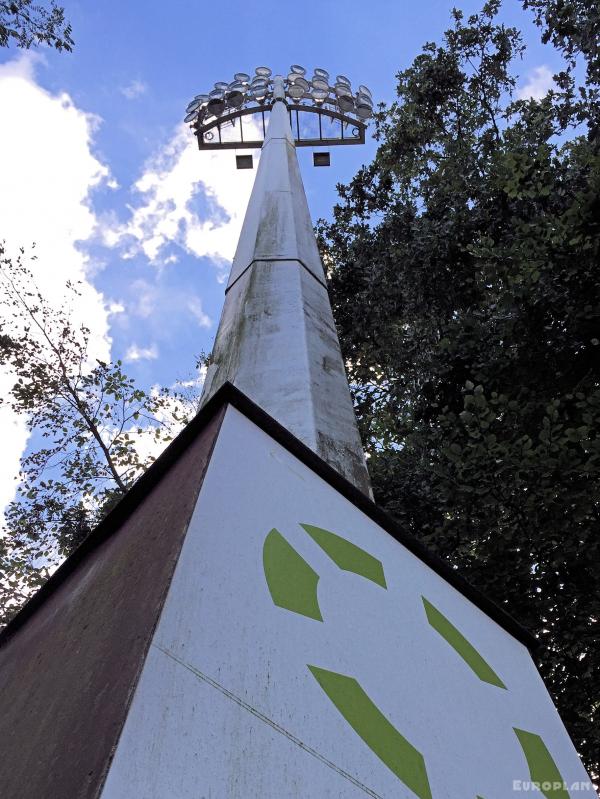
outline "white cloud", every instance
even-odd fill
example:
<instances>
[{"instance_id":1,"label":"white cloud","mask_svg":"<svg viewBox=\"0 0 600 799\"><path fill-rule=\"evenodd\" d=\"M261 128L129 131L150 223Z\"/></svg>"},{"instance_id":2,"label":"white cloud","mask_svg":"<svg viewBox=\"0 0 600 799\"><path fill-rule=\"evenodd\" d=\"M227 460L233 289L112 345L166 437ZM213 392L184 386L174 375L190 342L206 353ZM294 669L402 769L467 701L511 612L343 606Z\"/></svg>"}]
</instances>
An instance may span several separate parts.
<instances>
[{"instance_id":1,"label":"white cloud","mask_svg":"<svg viewBox=\"0 0 600 799\"><path fill-rule=\"evenodd\" d=\"M156 345L152 345L149 347L139 347L135 344L130 345L125 354L124 359L127 362L133 362L143 360L154 360L158 358L159 353Z\"/></svg>"},{"instance_id":2,"label":"white cloud","mask_svg":"<svg viewBox=\"0 0 600 799\"><path fill-rule=\"evenodd\" d=\"M175 421L175 415L181 420L182 417L192 418L197 411L195 400L196 394L203 383L204 375L199 375L197 380L193 384L193 388L188 389L189 398L182 390L177 396L170 396L156 417L163 425L163 432L168 432L171 440L180 432L183 427L182 421ZM155 437L155 425L148 425L138 429L137 422L126 431L135 445L136 451L143 462L150 458L156 459L170 442ZM158 386L151 388L151 394L156 396L160 390ZM175 384L174 388L180 389L183 384Z\"/></svg>"},{"instance_id":3,"label":"white cloud","mask_svg":"<svg viewBox=\"0 0 600 799\"><path fill-rule=\"evenodd\" d=\"M526 83L517 90L517 99L529 99L540 100L555 86L551 70L546 65L542 65L531 70L528 74Z\"/></svg>"},{"instance_id":4,"label":"white cloud","mask_svg":"<svg viewBox=\"0 0 600 799\"><path fill-rule=\"evenodd\" d=\"M200 327L206 328L210 328L213 324L211 319L203 310L200 297L194 296L188 300L187 307L196 319Z\"/></svg>"},{"instance_id":5,"label":"white cloud","mask_svg":"<svg viewBox=\"0 0 600 799\"><path fill-rule=\"evenodd\" d=\"M136 294L136 302L128 309L137 316L145 319L151 317L154 313L160 296L158 287L146 280L139 279L132 282L131 286L132 290L132 294Z\"/></svg>"},{"instance_id":6,"label":"white cloud","mask_svg":"<svg viewBox=\"0 0 600 799\"><path fill-rule=\"evenodd\" d=\"M108 306L108 311L109 315L117 315L121 314L125 312L125 306L121 303L116 301L112 301Z\"/></svg>"},{"instance_id":7,"label":"white cloud","mask_svg":"<svg viewBox=\"0 0 600 799\"><path fill-rule=\"evenodd\" d=\"M119 88L119 91L128 99L135 99L143 95L147 92L148 87L142 80L134 79L128 84Z\"/></svg>"},{"instance_id":8,"label":"white cloud","mask_svg":"<svg viewBox=\"0 0 600 799\"><path fill-rule=\"evenodd\" d=\"M2 439L2 456L0 460L0 513L13 498L17 484L15 479L18 475L19 469L19 460L25 448L29 436L25 419L21 416L17 416L6 406L0 405L0 428ZM0 373L0 395L5 396L10 387L14 381L6 373Z\"/></svg>"},{"instance_id":9,"label":"white cloud","mask_svg":"<svg viewBox=\"0 0 600 799\"><path fill-rule=\"evenodd\" d=\"M173 262L173 253L163 254L164 248L175 243L191 254L212 259L224 277L234 253L254 178L254 172L237 170L233 151L198 151L196 141L187 127L183 125L177 127L171 139L146 165L143 173L134 186L139 199L131 209L131 217L127 223L115 226L114 221L106 220L103 230L104 242L107 246L123 246L125 257L132 257L142 252L150 262L161 265ZM194 203L205 203L202 210L192 208Z\"/></svg>"},{"instance_id":10,"label":"white cloud","mask_svg":"<svg viewBox=\"0 0 600 799\"><path fill-rule=\"evenodd\" d=\"M0 195L0 237L6 240L8 254L14 254L22 246L28 249L34 241L37 260L28 263L43 294L58 307L63 301L66 280L80 283L82 295L73 311L74 322L84 322L92 330L91 356L107 359L110 352L107 316L104 299L88 280L89 262L76 243L91 237L97 225L97 219L89 204L90 190L110 179L109 169L92 154L92 137L99 123L98 118L77 108L67 93L51 94L38 85L35 79L35 64L39 59L27 54L0 66L0 107L2 111L0 130L0 173L3 177ZM14 479L27 438L25 423L3 408L0 422L3 439L3 470L0 476L0 511L13 496L15 487Z\"/></svg>"}]
</instances>

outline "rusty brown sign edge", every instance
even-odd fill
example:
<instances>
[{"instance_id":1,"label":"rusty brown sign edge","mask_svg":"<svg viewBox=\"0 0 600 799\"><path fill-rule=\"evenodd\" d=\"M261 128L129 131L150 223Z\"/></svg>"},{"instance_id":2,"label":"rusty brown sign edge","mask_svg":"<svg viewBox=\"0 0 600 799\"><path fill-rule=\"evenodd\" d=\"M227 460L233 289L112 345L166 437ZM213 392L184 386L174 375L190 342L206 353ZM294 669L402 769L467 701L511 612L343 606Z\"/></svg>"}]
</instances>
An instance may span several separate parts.
<instances>
[{"instance_id":1,"label":"rusty brown sign edge","mask_svg":"<svg viewBox=\"0 0 600 799\"><path fill-rule=\"evenodd\" d=\"M230 382L225 382L207 403L131 488L123 498L71 556L60 566L43 586L0 633L0 648L13 635L87 554L119 528L166 471L224 405L230 404L296 457L389 534L449 583L531 651L536 650L540 643L528 630L497 604L487 597L417 539L406 533L390 515L384 511Z\"/></svg>"},{"instance_id":2,"label":"rusty brown sign edge","mask_svg":"<svg viewBox=\"0 0 600 799\"><path fill-rule=\"evenodd\" d=\"M0 737L5 757L0 762L0 795L5 799L39 799L43 797L68 797L72 799L89 799L99 796L131 703L169 587L227 409L224 405L208 422L120 526L75 566L0 650Z\"/></svg>"}]
</instances>

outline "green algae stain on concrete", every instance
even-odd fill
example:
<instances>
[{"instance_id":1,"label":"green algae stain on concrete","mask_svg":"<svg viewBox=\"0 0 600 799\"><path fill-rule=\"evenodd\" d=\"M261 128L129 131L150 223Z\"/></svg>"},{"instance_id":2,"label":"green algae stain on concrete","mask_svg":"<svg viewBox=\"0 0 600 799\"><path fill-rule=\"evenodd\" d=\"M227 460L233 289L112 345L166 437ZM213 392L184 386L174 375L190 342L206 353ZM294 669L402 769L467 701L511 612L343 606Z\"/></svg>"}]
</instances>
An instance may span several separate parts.
<instances>
[{"instance_id":1,"label":"green algae stain on concrete","mask_svg":"<svg viewBox=\"0 0 600 799\"><path fill-rule=\"evenodd\" d=\"M389 721L367 695L356 679L314 666L307 666L325 693L351 727L380 760L413 792L421 799L432 799L425 763L423 756Z\"/></svg>"},{"instance_id":2,"label":"green algae stain on concrete","mask_svg":"<svg viewBox=\"0 0 600 799\"><path fill-rule=\"evenodd\" d=\"M565 783L557 766L540 735L517 728L513 728L524 753L530 771L531 781L537 784L543 795L549 799L569 799L569 794L565 787Z\"/></svg>"},{"instance_id":3,"label":"green algae stain on concrete","mask_svg":"<svg viewBox=\"0 0 600 799\"><path fill-rule=\"evenodd\" d=\"M503 689L507 688L501 679L475 648L449 620L423 596L421 596L429 623L458 654L481 680Z\"/></svg>"},{"instance_id":4,"label":"green algae stain on concrete","mask_svg":"<svg viewBox=\"0 0 600 799\"><path fill-rule=\"evenodd\" d=\"M274 527L266 537L263 548L263 564L266 581L274 604L280 607L319 621L323 621L318 602L317 593L317 587L319 576Z\"/></svg>"},{"instance_id":5,"label":"green algae stain on concrete","mask_svg":"<svg viewBox=\"0 0 600 799\"><path fill-rule=\"evenodd\" d=\"M340 569L351 572L368 579L386 589L387 587L382 562L367 552L344 538L322 528L306 524L300 525L336 564Z\"/></svg>"}]
</instances>

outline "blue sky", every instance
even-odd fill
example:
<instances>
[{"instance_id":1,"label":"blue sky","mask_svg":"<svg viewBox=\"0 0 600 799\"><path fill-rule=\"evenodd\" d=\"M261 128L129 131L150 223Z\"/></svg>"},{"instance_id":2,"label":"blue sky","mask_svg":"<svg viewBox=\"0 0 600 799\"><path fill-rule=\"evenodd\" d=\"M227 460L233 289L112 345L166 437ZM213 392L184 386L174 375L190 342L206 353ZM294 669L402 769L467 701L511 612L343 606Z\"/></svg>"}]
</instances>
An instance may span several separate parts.
<instances>
[{"instance_id":1,"label":"blue sky","mask_svg":"<svg viewBox=\"0 0 600 799\"><path fill-rule=\"evenodd\" d=\"M439 40L450 22L451 1L429 0L408 3L397 0L275 2L249 3L237 2L65 2L77 45L72 55L45 51L28 56L15 49L0 51L0 100L4 118L0 132L0 204L1 234L12 247L38 242L36 277L52 301L59 303L65 279L83 279L85 288L79 312L94 330L96 353L126 360L127 370L146 387L191 377L196 354L210 350L218 322L227 272L255 172L236 172L232 150L211 157L198 152L182 121L184 109L191 96L210 89L216 80L231 80L235 71L250 71L263 64L285 75L291 63L322 67L370 87L376 101L393 99L396 71L408 67L425 41ZM333 148L331 169L313 169L308 149L298 152L313 219L329 216L336 199L335 183L347 181L374 155L375 143L369 139L364 147ZM501 19L522 29L529 49L519 71L522 92L543 94L558 63L555 52L541 44L530 14L513 1L504 3ZM17 472L18 458L27 438L22 424L2 411L0 424L7 446L0 476L0 505L11 497L5 481ZM459 5L467 14L478 10L481 4L469 1Z\"/></svg>"}]
</instances>

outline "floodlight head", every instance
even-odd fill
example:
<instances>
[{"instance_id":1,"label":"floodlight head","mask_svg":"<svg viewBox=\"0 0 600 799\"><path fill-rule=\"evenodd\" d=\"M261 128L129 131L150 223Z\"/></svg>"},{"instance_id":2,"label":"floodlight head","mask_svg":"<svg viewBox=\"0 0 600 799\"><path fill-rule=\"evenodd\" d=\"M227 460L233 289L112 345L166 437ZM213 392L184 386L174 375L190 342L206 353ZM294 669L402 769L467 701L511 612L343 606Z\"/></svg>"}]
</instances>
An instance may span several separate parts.
<instances>
[{"instance_id":1,"label":"floodlight head","mask_svg":"<svg viewBox=\"0 0 600 799\"><path fill-rule=\"evenodd\" d=\"M342 95L338 96L337 102L340 109L345 113L352 113L355 108L355 104L351 94L346 95Z\"/></svg>"},{"instance_id":2,"label":"floodlight head","mask_svg":"<svg viewBox=\"0 0 600 799\"><path fill-rule=\"evenodd\" d=\"M209 93L209 100L207 104L207 112L215 116L220 116L225 109L224 91L220 88L217 88Z\"/></svg>"},{"instance_id":3,"label":"floodlight head","mask_svg":"<svg viewBox=\"0 0 600 799\"><path fill-rule=\"evenodd\" d=\"M270 68L260 65L253 73L236 72L231 83L219 81L208 94L196 95L187 107L184 121L192 126L201 149L236 148L259 148L263 141L244 137L242 117L252 114L265 135L266 128L265 114L276 101L284 102L289 109L296 146L309 146L364 143L367 120L373 115L373 100L370 90L362 84L354 94L349 79L344 75L337 75L334 84L330 84L330 73L321 67L314 68L310 81L304 66L292 64L286 77L274 76ZM311 114L318 117L318 135L302 135L299 120ZM240 124L236 129L242 138L237 142L223 141L222 130L225 123L234 123L240 117ZM323 134L323 121L328 117L327 130L335 132L335 126L339 125L339 136L329 138ZM229 125L226 132L229 138L234 125ZM309 125L307 130L314 130L315 125Z\"/></svg>"},{"instance_id":4,"label":"floodlight head","mask_svg":"<svg viewBox=\"0 0 600 799\"><path fill-rule=\"evenodd\" d=\"M189 114L190 112L194 112L199 108L201 104L200 100L195 99L190 102L186 108L186 112Z\"/></svg>"},{"instance_id":5,"label":"floodlight head","mask_svg":"<svg viewBox=\"0 0 600 799\"><path fill-rule=\"evenodd\" d=\"M322 88L314 87L310 93L311 98L319 105L323 103L327 99L328 95L328 91Z\"/></svg>"},{"instance_id":6,"label":"floodlight head","mask_svg":"<svg viewBox=\"0 0 600 799\"><path fill-rule=\"evenodd\" d=\"M239 81L233 81L229 86L227 92L226 90L225 98L227 102L227 106L231 108L239 108L244 104L245 98L244 85Z\"/></svg>"},{"instance_id":7,"label":"floodlight head","mask_svg":"<svg viewBox=\"0 0 600 799\"><path fill-rule=\"evenodd\" d=\"M305 94L305 90L301 85L295 84L288 88L288 95L293 99L299 100L303 98Z\"/></svg>"},{"instance_id":8,"label":"floodlight head","mask_svg":"<svg viewBox=\"0 0 600 799\"><path fill-rule=\"evenodd\" d=\"M314 89L325 91L327 94L329 91L329 86L328 81L324 79L319 77L315 77L311 82Z\"/></svg>"}]
</instances>

